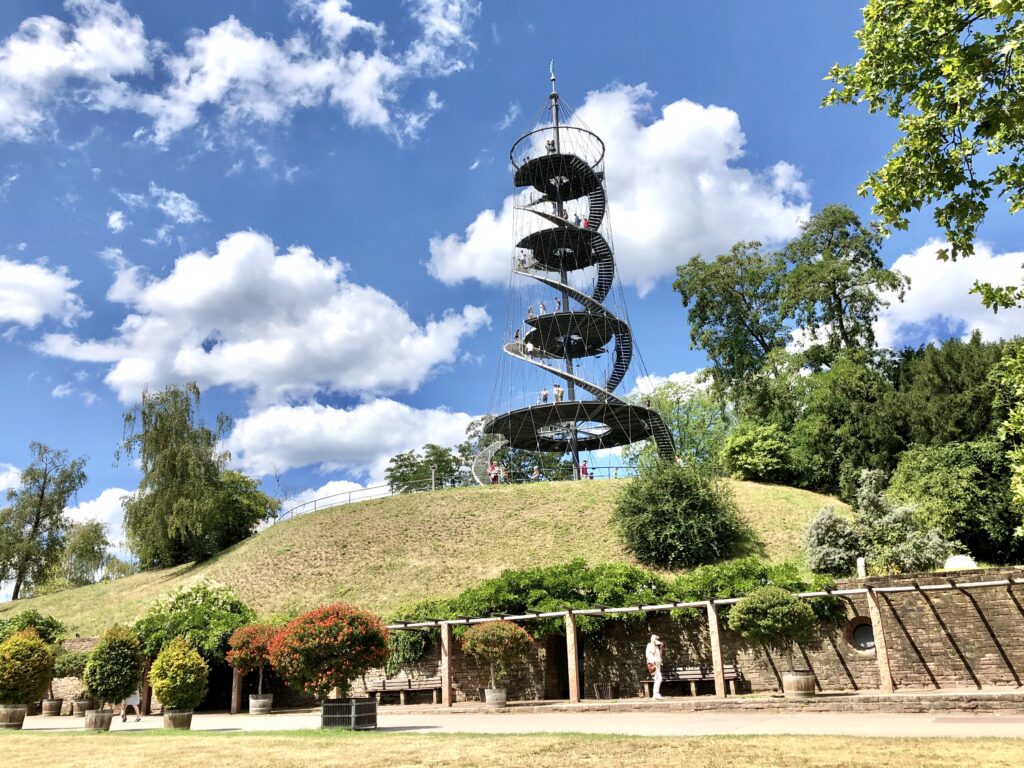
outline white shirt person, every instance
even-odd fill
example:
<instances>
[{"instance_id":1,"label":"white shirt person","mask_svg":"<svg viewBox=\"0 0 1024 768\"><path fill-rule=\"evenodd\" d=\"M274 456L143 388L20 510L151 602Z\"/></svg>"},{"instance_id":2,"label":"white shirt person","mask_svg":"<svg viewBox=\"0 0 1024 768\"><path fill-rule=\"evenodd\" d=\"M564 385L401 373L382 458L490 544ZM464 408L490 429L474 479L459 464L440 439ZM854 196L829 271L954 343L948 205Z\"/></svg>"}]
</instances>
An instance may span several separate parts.
<instances>
[{"instance_id":1,"label":"white shirt person","mask_svg":"<svg viewBox=\"0 0 1024 768\"><path fill-rule=\"evenodd\" d=\"M654 670L651 672L653 681L652 698L657 699L661 699L660 689L662 681L661 667L662 663L662 650L663 644L657 635L652 634L650 641L646 647L646 661L649 667L654 664Z\"/></svg>"}]
</instances>

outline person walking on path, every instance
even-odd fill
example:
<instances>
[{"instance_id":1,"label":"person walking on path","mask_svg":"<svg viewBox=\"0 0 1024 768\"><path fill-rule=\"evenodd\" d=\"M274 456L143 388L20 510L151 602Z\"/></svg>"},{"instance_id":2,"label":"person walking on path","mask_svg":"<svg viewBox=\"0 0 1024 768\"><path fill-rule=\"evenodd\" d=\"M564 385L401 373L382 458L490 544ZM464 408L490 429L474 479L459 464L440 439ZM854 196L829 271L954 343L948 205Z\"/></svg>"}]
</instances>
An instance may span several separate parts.
<instances>
[{"instance_id":1,"label":"person walking on path","mask_svg":"<svg viewBox=\"0 0 1024 768\"><path fill-rule=\"evenodd\" d=\"M662 699L660 692L662 681L661 667L662 663L662 651L663 643L656 634L652 634L649 644L646 647L646 659L648 672L652 675L653 685L652 694L652 699Z\"/></svg>"},{"instance_id":2,"label":"person walking on path","mask_svg":"<svg viewBox=\"0 0 1024 768\"><path fill-rule=\"evenodd\" d=\"M137 690L123 701L121 707L121 712L122 722L126 722L129 709L134 708L135 714L135 722L141 721L141 692Z\"/></svg>"},{"instance_id":3,"label":"person walking on path","mask_svg":"<svg viewBox=\"0 0 1024 768\"><path fill-rule=\"evenodd\" d=\"M499 471L496 462L492 461L489 468L489 475L491 484L497 484L499 479Z\"/></svg>"}]
</instances>

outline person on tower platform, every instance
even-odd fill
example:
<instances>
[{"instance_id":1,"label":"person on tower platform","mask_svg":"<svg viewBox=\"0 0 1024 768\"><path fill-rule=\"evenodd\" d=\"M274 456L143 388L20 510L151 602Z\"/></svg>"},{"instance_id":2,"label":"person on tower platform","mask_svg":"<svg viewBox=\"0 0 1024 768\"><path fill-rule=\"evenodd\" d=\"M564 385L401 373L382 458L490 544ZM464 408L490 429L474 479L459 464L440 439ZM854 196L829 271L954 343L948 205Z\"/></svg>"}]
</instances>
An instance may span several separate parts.
<instances>
[{"instance_id":1,"label":"person on tower platform","mask_svg":"<svg viewBox=\"0 0 1024 768\"><path fill-rule=\"evenodd\" d=\"M555 403L560 403L563 401L564 391L560 384L554 384L552 389Z\"/></svg>"},{"instance_id":2,"label":"person on tower platform","mask_svg":"<svg viewBox=\"0 0 1024 768\"><path fill-rule=\"evenodd\" d=\"M543 387L539 395L538 403L543 404L547 404L548 400L549 394L546 388L547 387Z\"/></svg>"}]
</instances>

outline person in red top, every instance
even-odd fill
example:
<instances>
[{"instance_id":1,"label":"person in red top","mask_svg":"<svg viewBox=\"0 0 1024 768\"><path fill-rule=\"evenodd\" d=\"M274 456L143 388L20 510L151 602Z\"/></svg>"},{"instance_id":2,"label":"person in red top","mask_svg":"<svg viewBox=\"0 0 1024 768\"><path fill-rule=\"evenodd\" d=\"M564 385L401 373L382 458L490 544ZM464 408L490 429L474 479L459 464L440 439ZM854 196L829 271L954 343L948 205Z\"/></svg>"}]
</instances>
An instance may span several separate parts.
<instances>
[{"instance_id":1,"label":"person in red top","mask_svg":"<svg viewBox=\"0 0 1024 768\"><path fill-rule=\"evenodd\" d=\"M588 479L588 468L587 461L583 460L580 466L580 477L583 481Z\"/></svg>"}]
</instances>

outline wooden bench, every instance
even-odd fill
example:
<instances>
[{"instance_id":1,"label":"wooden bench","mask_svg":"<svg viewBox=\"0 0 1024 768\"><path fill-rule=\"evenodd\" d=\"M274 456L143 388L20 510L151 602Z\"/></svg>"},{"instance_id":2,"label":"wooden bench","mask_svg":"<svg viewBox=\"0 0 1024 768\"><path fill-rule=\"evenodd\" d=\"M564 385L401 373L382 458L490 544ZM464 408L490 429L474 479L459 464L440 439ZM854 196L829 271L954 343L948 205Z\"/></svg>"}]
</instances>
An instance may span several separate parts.
<instances>
[{"instance_id":1,"label":"wooden bench","mask_svg":"<svg viewBox=\"0 0 1024 768\"><path fill-rule=\"evenodd\" d=\"M433 704L439 704L441 700L442 682L440 676L436 678L381 680L367 686L367 693L375 699L378 694L391 693L399 694L400 704L407 705L407 693L414 691L431 691Z\"/></svg>"},{"instance_id":2,"label":"wooden bench","mask_svg":"<svg viewBox=\"0 0 1024 768\"><path fill-rule=\"evenodd\" d=\"M680 682L689 682L691 695L697 696L697 682L714 681L714 671L708 667L662 667L662 684ZM743 679L737 664L724 664L724 678L728 685L731 694L736 696L736 681ZM653 691L653 677L641 681L643 697L651 698Z\"/></svg>"}]
</instances>

